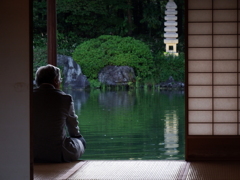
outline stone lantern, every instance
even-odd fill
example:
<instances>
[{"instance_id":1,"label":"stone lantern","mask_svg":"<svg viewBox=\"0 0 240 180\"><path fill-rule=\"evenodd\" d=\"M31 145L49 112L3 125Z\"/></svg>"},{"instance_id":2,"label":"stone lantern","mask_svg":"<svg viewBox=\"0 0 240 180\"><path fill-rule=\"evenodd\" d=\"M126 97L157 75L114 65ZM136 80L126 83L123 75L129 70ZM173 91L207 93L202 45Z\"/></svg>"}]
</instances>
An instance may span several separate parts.
<instances>
[{"instance_id":1,"label":"stone lantern","mask_svg":"<svg viewBox=\"0 0 240 180\"><path fill-rule=\"evenodd\" d=\"M177 6L174 1L175 0L169 0L169 1L166 6L166 8L165 15L166 13L165 20L166 20L164 24L165 25L164 32L165 30L164 38L165 36L164 42L166 45L166 52L174 55L178 56L177 50L178 38L177 40L178 36L177 30L178 30L176 26L177 26L177 21L176 23L177 17Z\"/></svg>"}]
</instances>

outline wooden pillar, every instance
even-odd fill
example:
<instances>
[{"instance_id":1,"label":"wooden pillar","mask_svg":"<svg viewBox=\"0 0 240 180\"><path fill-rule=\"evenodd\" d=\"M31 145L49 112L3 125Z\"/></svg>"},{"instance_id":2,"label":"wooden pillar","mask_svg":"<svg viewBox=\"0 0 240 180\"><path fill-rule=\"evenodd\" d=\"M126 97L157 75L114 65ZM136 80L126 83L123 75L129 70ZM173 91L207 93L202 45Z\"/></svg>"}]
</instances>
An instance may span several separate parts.
<instances>
[{"instance_id":1,"label":"wooden pillar","mask_svg":"<svg viewBox=\"0 0 240 180\"><path fill-rule=\"evenodd\" d=\"M56 21L56 0L47 0L47 29L48 47L48 64L57 65L57 55L56 44L57 46L56 29L57 26Z\"/></svg>"}]
</instances>

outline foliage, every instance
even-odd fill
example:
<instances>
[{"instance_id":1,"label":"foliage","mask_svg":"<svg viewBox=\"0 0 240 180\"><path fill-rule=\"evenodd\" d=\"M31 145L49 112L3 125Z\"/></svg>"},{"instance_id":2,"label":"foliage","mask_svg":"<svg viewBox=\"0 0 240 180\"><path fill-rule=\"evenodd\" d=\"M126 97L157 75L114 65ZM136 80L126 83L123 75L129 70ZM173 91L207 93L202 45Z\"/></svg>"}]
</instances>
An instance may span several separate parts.
<instances>
[{"instance_id":1,"label":"foliage","mask_svg":"<svg viewBox=\"0 0 240 180\"><path fill-rule=\"evenodd\" d=\"M46 35L47 27L47 22L46 24L47 16L47 9L46 0L34 0L33 3L33 32L34 36L37 35L39 37Z\"/></svg>"},{"instance_id":2,"label":"foliage","mask_svg":"<svg viewBox=\"0 0 240 180\"><path fill-rule=\"evenodd\" d=\"M165 14L160 12L164 12L165 10L165 6L167 2L168 1L158 1L153 0L149 1L143 1L143 7L142 18L140 21L141 24L143 24L148 32L149 37L153 36L151 35L156 35L161 36L161 33L164 32L164 18Z\"/></svg>"},{"instance_id":3,"label":"foliage","mask_svg":"<svg viewBox=\"0 0 240 180\"><path fill-rule=\"evenodd\" d=\"M67 36L62 33L58 32L57 35L57 39L58 43L57 48L57 53L59 54L68 55L66 56L71 56L77 46L78 45L87 40L86 38L80 38L73 32L69 32L69 34Z\"/></svg>"},{"instance_id":4,"label":"foliage","mask_svg":"<svg viewBox=\"0 0 240 180\"><path fill-rule=\"evenodd\" d=\"M57 53L71 56L78 44L83 44L90 39L96 38L104 34L124 37L129 36L145 43L150 49L154 58L154 68L143 66L141 71L141 63L139 64L132 62L129 65L137 66L138 74L144 77L137 77L140 79L136 82L139 86L141 82L150 84L154 81L164 81L168 78L168 74L173 74L179 79L184 79L182 73L184 70L171 66L172 60L167 61L164 63L166 57L160 54L165 51L165 44L163 43L165 7L168 0L123 0L65 0L57 0ZM34 57L34 73L38 66L46 63L47 55L46 51L47 41L47 0L33 0L33 35ZM136 55L128 53L124 53L116 54L112 49L112 54L103 54L103 50L92 47L96 50L90 50L94 54L98 54L93 58L97 58L100 61L91 60L92 67L109 64L124 64L130 59L134 59L141 56L138 54ZM178 33L179 37L178 52L184 52L184 0L174 0L177 5L178 17ZM170 73L167 69L163 70L162 66L166 67L175 68L176 72ZM96 56L104 57L106 58L101 60ZM98 87L98 83L94 82L93 85ZM150 74L141 75L143 72L146 72ZM92 72L97 72L97 70L92 70ZM92 75L96 78L97 74ZM178 61L180 56L175 60ZM168 66L166 62L170 63Z\"/></svg>"},{"instance_id":5,"label":"foliage","mask_svg":"<svg viewBox=\"0 0 240 180\"><path fill-rule=\"evenodd\" d=\"M154 56L155 56L160 52L164 52L165 50L165 45L163 39L159 38L149 38L149 36L147 35L141 35L137 36L134 36L134 38L139 40L143 42L148 45L151 50L151 51L153 55Z\"/></svg>"},{"instance_id":6,"label":"foliage","mask_svg":"<svg viewBox=\"0 0 240 180\"><path fill-rule=\"evenodd\" d=\"M176 81L180 81L184 82L185 68L185 58L183 53L180 53L179 56L175 56L168 54L165 55L160 53L155 60L156 70L155 74L157 75L157 79L161 82L168 80L168 79L171 75Z\"/></svg>"},{"instance_id":7,"label":"foliage","mask_svg":"<svg viewBox=\"0 0 240 180\"><path fill-rule=\"evenodd\" d=\"M125 19L121 12L125 11L130 7L125 1L117 0L113 1L107 0L90 0L92 1L86 0L57 0L57 11L59 19L59 24L58 28L61 33L65 33L66 31L75 32L79 36L85 37L92 38L98 37L99 35L106 34L117 34L122 33L123 36L127 30L124 25Z\"/></svg>"},{"instance_id":8,"label":"foliage","mask_svg":"<svg viewBox=\"0 0 240 180\"><path fill-rule=\"evenodd\" d=\"M164 27L165 6L168 0L144 0L140 1L132 0L93 0L57 0L57 23L58 49L63 50L69 53L80 43L87 39L96 38L103 34L123 36L139 37L140 36L147 36L149 41L163 41ZM33 26L34 46L46 46L47 26L47 0L33 0ZM175 0L178 7L178 26L179 38L184 35L184 0ZM185 40L182 37L181 40Z\"/></svg>"},{"instance_id":9,"label":"foliage","mask_svg":"<svg viewBox=\"0 0 240 180\"><path fill-rule=\"evenodd\" d=\"M153 64L153 60L151 52L148 46L142 42L133 38L129 37L125 37L123 38L119 36L107 35L103 35L95 39L92 39L81 44L77 47L73 54L73 58L76 62L80 64L84 74L91 79L96 79L100 70L107 65L128 66L133 67L137 76L142 77L147 77L152 74Z\"/></svg>"},{"instance_id":10,"label":"foliage","mask_svg":"<svg viewBox=\"0 0 240 180\"><path fill-rule=\"evenodd\" d=\"M33 58L34 56L33 61L33 74L34 72L33 76L34 78L36 70L41 66L43 66L47 64L47 50L46 46L45 48L40 47L40 48L38 47L36 48L34 48L33 51L34 55Z\"/></svg>"},{"instance_id":11,"label":"foliage","mask_svg":"<svg viewBox=\"0 0 240 180\"><path fill-rule=\"evenodd\" d=\"M101 82L99 82L99 81L95 79L93 79L89 80L89 81L91 88L95 89L96 88L97 89L101 87Z\"/></svg>"}]
</instances>

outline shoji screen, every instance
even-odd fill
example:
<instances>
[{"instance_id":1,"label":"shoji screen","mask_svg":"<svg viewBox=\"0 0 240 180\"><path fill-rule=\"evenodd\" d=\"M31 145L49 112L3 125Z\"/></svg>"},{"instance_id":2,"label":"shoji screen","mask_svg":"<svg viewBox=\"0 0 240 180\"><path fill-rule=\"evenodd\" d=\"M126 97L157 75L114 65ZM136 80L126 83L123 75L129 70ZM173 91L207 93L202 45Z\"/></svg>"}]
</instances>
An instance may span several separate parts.
<instances>
[{"instance_id":1,"label":"shoji screen","mask_svg":"<svg viewBox=\"0 0 240 180\"><path fill-rule=\"evenodd\" d=\"M187 53L186 57L187 61L187 103L187 117L186 156L186 160L227 159L234 159L240 156L240 102L239 98L240 94L240 64L239 60L240 54L240 8L240 0L188 0L186 5L187 9L186 21L187 27Z\"/></svg>"}]
</instances>

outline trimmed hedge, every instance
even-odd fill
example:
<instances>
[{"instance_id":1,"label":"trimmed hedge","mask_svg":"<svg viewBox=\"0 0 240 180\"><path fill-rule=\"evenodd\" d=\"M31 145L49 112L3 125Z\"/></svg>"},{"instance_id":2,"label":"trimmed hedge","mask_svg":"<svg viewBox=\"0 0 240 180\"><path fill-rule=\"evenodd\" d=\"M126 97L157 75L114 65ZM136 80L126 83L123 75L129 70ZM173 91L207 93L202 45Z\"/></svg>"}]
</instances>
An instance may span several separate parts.
<instances>
[{"instance_id":1,"label":"trimmed hedge","mask_svg":"<svg viewBox=\"0 0 240 180\"><path fill-rule=\"evenodd\" d=\"M135 71L136 76L143 78L146 78L152 75L153 71L154 63L151 51L147 45L141 41L135 39L131 37L123 37L111 35L102 35L100 37L86 41L76 47L75 51L73 53L73 59L80 65L83 72L89 79L97 79L99 71L104 67L108 65L124 66L128 66L132 67Z\"/></svg>"}]
</instances>

